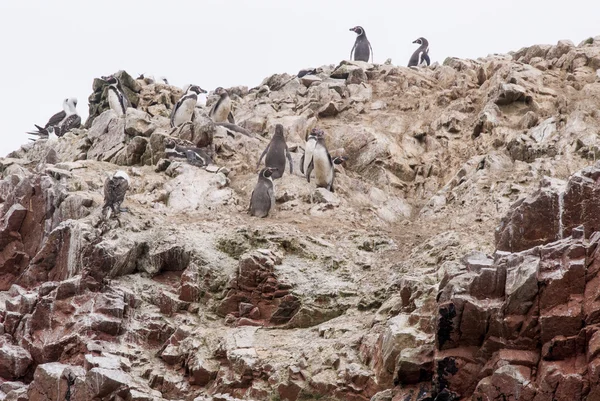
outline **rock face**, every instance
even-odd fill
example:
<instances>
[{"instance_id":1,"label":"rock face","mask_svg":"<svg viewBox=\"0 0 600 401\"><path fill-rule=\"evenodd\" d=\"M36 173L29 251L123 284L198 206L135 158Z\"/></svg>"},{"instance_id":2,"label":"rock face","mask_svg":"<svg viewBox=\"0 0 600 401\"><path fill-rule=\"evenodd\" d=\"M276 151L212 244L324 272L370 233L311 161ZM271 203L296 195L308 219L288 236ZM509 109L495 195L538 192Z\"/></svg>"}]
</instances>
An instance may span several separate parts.
<instances>
[{"instance_id":1,"label":"rock face","mask_svg":"<svg viewBox=\"0 0 600 401\"><path fill-rule=\"evenodd\" d=\"M600 249L600 173L598 136L600 100L600 38L591 38L576 46L568 41L525 48L513 53L472 60L449 58L443 64L417 69L348 61L315 69L300 79L288 74L272 74L258 88L229 87L236 125L216 125L206 116L211 105L197 107L195 122L171 130L168 116L183 90L118 74L132 105L123 119L107 109L103 81L94 80L87 127L67 134L52 145L43 140L28 144L0 161L0 399L15 400L340 400L361 401L526 400L600 400L598 367L600 363ZM275 181L276 205L269 219L255 219L245 212L257 178L254 168L277 123L283 125L295 172ZM336 193L316 188L298 172L306 136L314 126L324 130L330 154L349 158L336 168ZM119 220L101 220L104 178L119 168L127 171L132 181ZM165 156L172 145L201 148L215 163L201 167Z\"/></svg>"}]
</instances>

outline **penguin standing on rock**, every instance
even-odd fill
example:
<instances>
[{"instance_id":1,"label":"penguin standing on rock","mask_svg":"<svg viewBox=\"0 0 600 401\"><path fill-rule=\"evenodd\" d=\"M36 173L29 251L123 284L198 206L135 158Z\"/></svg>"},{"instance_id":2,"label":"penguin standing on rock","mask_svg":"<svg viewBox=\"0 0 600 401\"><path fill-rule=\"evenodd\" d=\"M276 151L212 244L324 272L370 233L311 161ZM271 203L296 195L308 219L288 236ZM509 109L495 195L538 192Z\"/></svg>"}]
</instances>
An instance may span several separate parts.
<instances>
[{"instance_id":1,"label":"penguin standing on rock","mask_svg":"<svg viewBox=\"0 0 600 401\"><path fill-rule=\"evenodd\" d=\"M429 45L428 41L423 37L419 38L412 42L421 45L413 54L409 60L408 67L415 66L419 66L424 62L428 67L430 64L430 59L428 55L429 49Z\"/></svg>"},{"instance_id":2,"label":"penguin standing on rock","mask_svg":"<svg viewBox=\"0 0 600 401\"><path fill-rule=\"evenodd\" d=\"M300 169L302 174L305 175L309 165L312 160L313 151L316 145L317 139L317 133L321 132L322 133L323 131L317 128L313 128L310 133L306 140L306 142L303 156L301 157L300 164Z\"/></svg>"},{"instance_id":3,"label":"penguin standing on rock","mask_svg":"<svg viewBox=\"0 0 600 401\"><path fill-rule=\"evenodd\" d=\"M121 88L119 80L115 76L101 77L101 78L110 85L108 87L107 97L109 106L118 116L122 116L126 115L126 111L129 106L130 108L130 103L127 97Z\"/></svg>"},{"instance_id":4,"label":"penguin standing on rock","mask_svg":"<svg viewBox=\"0 0 600 401\"><path fill-rule=\"evenodd\" d=\"M212 107L209 113L209 117L216 123L229 122L235 124L233 116L231 112L232 108L232 102L227 91L223 87L218 87L214 93L220 96L218 100Z\"/></svg>"},{"instance_id":5,"label":"penguin standing on rock","mask_svg":"<svg viewBox=\"0 0 600 401\"><path fill-rule=\"evenodd\" d=\"M315 171L315 178L316 186L325 188L331 192L335 192L334 188L335 164L341 164L348 158L344 157L337 157L332 159L326 147L324 135L324 131L320 130L316 134L317 140L313 151L311 160L306 171L306 177L309 183L310 181L310 177L313 170Z\"/></svg>"},{"instance_id":6,"label":"penguin standing on rock","mask_svg":"<svg viewBox=\"0 0 600 401\"><path fill-rule=\"evenodd\" d=\"M124 201L125 195L130 185L130 179L127 173L122 170L118 170L111 176L106 179L104 185L104 204L102 214L105 220L110 219L111 212L116 216L122 211L127 211L121 208L121 203Z\"/></svg>"},{"instance_id":7,"label":"penguin standing on rock","mask_svg":"<svg viewBox=\"0 0 600 401\"><path fill-rule=\"evenodd\" d=\"M199 94L207 92L203 89L196 85L190 85L187 89L185 94L181 97L173 109L170 117L171 127L177 127L187 122L194 121L194 112L197 102Z\"/></svg>"},{"instance_id":8,"label":"penguin standing on rock","mask_svg":"<svg viewBox=\"0 0 600 401\"><path fill-rule=\"evenodd\" d=\"M273 172L277 170L276 168L266 167L259 172L258 181L252 193L248 213L256 217L267 217L270 211L275 206L275 201L274 186L272 178Z\"/></svg>"},{"instance_id":9,"label":"penguin standing on rock","mask_svg":"<svg viewBox=\"0 0 600 401\"><path fill-rule=\"evenodd\" d=\"M350 58L351 60L354 52L354 60L368 62L373 53L370 43L367 38L364 30L361 26L357 26L348 30L353 31L357 34L355 43L351 51Z\"/></svg>"},{"instance_id":10,"label":"penguin standing on rock","mask_svg":"<svg viewBox=\"0 0 600 401\"><path fill-rule=\"evenodd\" d=\"M284 135L282 124L277 124L275 128L275 132L270 142L262 153L257 164L257 169L266 153L265 164L266 168L273 168L272 174L272 178L275 179L281 178L285 170L286 158L288 160L290 168L290 174L293 174L293 165L290 153L287 147Z\"/></svg>"}]
</instances>

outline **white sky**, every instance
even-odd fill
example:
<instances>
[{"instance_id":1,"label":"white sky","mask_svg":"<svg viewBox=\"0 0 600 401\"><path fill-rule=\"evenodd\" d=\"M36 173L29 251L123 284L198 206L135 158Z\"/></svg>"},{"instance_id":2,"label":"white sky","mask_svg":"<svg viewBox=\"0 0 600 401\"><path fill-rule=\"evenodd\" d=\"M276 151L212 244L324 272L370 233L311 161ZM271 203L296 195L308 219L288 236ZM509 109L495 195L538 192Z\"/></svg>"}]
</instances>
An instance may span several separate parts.
<instances>
[{"instance_id":1,"label":"white sky","mask_svg":"<svg viewBox=\"0 0 600 401\"><path fill-rule=\"evenodd\" d=\"M96 1L74 0L0 0L0 74L2 81L0 96L0 157L17 148L29 138L24 132L33 128L34 123L44 125L52 114L61 110L64 97L78 97L78 110L84 121L87 116L87 98L91 92L92 79L124 69L135 77L141 73L167 77L170 83L179 86L194 82L206 90L237 85L257 86L268 74L287 72L296 74L302 68L336 63L348 57L356 34L348 30L355 25L363 26L372 45L376 64L390 58L395 65L405 65L417 45L410 43L421 35L430 40L430 60L442 62L448 56L475 58L493 53L504 53L534 44L546 43L554 44L561 39L570 39L576 44L588 37L600 35L600 1L512 0L492 1L470 0L436 0L407 2L396 0L295 1L283 0L108 0Z\"/></svg>"}]
</instances>

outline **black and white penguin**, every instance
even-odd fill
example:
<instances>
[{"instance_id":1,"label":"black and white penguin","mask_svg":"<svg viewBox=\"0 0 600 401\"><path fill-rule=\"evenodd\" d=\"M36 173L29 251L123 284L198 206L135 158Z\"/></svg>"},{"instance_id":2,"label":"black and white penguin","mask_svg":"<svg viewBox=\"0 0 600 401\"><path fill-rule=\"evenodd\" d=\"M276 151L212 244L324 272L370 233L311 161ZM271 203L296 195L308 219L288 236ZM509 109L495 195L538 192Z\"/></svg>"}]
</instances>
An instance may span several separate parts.
<instances>
[{"instance_id":1,"label":"black and white penguin","mask_svg":"<svg viewBox=\"0 0 600 401\"><path fill-rule=\"evenodd\" d=\"M171 127L176 127L193 120L195 115L194 111L196 106L199 94L207 92L203 89L196 85L190 85L187 89L185 94L181 97L174 107L170 117Z\"/></svg>"},{"instance_id":2,"label":"black and white penguin","mask_svg":"<svg viewBox=\"0 0 600 401\"><path fill-rule=\"evenodd\" d=\"M127 173L122 170L118 170L111 176L106 179L104 185L104 204L102 213L106 221L111 217L111 212L116 216L122 211L127 211L121 208L121 203L124 201L125 195L130 185L130 179Z\"/></svg>"},{"instance_id":3,"label":"black and white penguin","mask_svg":"<svg viewBox=\"0 0 600 401\"><path fill-rule=\"evenodd\" d=\"M306 174L309 165L312 160L313 151L316 145L317 139L317 133L323 133L323 131L317 128L313 128L310 133L306 140L306 142L303 156L301 157L300 164L300 169L302 174Z\"/></svg>"},{"instance_id":4,"label":"black and white penguin","mask_svg":"<svg viewBox=\"0 0 600 401\"><path fill-rule=\"evenodd\" d=\"M274 186L272 178L272 175L277 168L265 167L259 173L257 183L252 193L248 213L253 216L262 218L267 217L270 211L275 206L275 199Z\"/></svg>"},{"instance_id":5,"label":"black and white penguin","mask_svg":"<svg viewBox=\"0 0 600 401\"><path fill-rule=\"evenodd\" d=\"M257 164L257 169L266 153L265 164L266 168L273 168L272 174L272 178L275 179L281 178L285 170L286 158L288 160L290 168L290 174L293 174L293 164L289 150L288 150L284 135L283 127L281 124L277 124L275 128L275 132L271 140L261 155Z\"/></svg>"},{"instance_id":6,"label":"black and white penguin","mask_svg":"<svg viewBox=\"0 0 600 401\"><path fill-rule=\"evenodd\" d=\"M77 105L77 98L68 98L63 100L63 110L53 115L49 120L44 127L39 126L34 124L37 130L38 131L27 132L27 134L34 135L47 138L49 135L48 128L53 127L54 128L53 132L56 136L61 137L73 128L79 128L81 125L81 118L77 113L76 107Z\"/></svg>"},{"instance_id":7,"label":"black and white penguin","mask_svg":"<svg viewBox=\"0 0 600 401\"><path fill-rule=\"evenodd\" d=\"M232 108L232 102L227 91L223 87L218 87L214 93L220 96L219 100L213 105L209 113L209 117L216 123L228 122L234 124L235 123L233 116L231 112Z\"/></svg>"},{"instance_id":8,"label":"black and white penguin","mask_svg":"<svg viewBox=\"0 0 600 401\"><path fill-rule=\"evenodd\" d=\"M421 37L412 42L420 45L418 49L413 53L408 63L408 67L415 66L419 66L425 62L428 67L430 64L430 60L428 55L429 49L429 45L428 41L423 37Z\"/></svg>"},{"instance_id":9,"label":"black and white penguin","mask_svg":"<svg viewBox=\"0 0 600 401\"><path fill-rule=\"evenodd\" d=\"M354 61L363 61L368 62L373 53L370 43L367 38L364 30L361 26L357 26L348 30L355 32L357 35L355 43L351 51L350 58L351 60L354 52Z\"/></svg>"},{"instance_id":10,"label":"black and white penguin","mask_svg":"<svg viewBox=\"0 0 600 401\"><path fill-rule=\"evenodd\" d=\"M165 144L165 153L168 158L183 158L187 160L189 164L193 165L197 167L205 167L213 163L211 158L203 149L195 147L190 147L177 145L174 140L168 140Z\"/></svg>"},{"instance_id":11,"label":"black and white penguin","mask_svg":"<svg viewBox=\"0 0 600 401\"><path fill-rule=\"evenodd\" d=\"M102 77L102 79L109 84L108 88L107 97L109 106L118 116L122 116L126 115L126 111L129 106L130 108L130 103L127 97L121 88L119 80L114 76Z\"/></svg>"},{"instance_id":12,"label":"black and white penguin","mask_svg":"<svg viewBox=\"0 0 600 401\"><path fill-rule=\"evenodd\" d=\"M306 171L306 176L309 183L310 181L310 177L313 170L315 171L315 178L316 186L325 188L334 193L334 188L335 164L341 164L348 158L344 157L338 157L332 159L326 147L324 135L324 131L320 130L316 134L317 140L313 151L311 160Z\"/></svg>"}]
</instances>

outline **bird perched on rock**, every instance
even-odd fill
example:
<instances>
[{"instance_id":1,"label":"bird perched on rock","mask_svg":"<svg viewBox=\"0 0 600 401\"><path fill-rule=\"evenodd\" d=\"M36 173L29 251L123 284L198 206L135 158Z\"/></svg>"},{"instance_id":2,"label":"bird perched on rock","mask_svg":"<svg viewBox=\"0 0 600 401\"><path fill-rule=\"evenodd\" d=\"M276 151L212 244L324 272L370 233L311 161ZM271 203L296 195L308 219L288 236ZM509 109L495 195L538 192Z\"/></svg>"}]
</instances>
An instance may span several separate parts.
<instances>
[{"instance_id":1,"label":"bird perched on rock","mask_svg":"<svg viewBox=\"0 0 600 401\"><path fill-rule=\"evenodd\" d=\"M324 131L320 130L316 132L317 139L314 149L312 153L312 157L308 165L306 172L306 177L309 183L310 181L310 177L313 170L315 171L315 180L317 187L323 187L332 192L334 191L335 164L340 164L347 160L347 157L337 157L332 159L326 147L324 135Z\"/></svg>"},{"instance_id":2,"label":"bird perched on rock","mask_svg":"<svg viewBox=\"0 0 600 401\"><path fill-rule=\"evenodd\" d=\"M212 107L209 113L209 117L216 123L227 122L235 124L233 116L231 112L232 108L232 102L227 91L223 87L218 87L214 93L220 96L218 100Z\"/></svg>"},{"instance_id":3,"label":"bird perched on rock","mask_svg":"<svg viewBox=\"0 0 600 401\"><path fill-rule=\"evenodd\" d=\"M105 220L109 219L111 215L111 211L116 217L121 211L127 211L121 208L121 203L124 201L125 195L130 185L130 179L127 173L122 170L118 170L111 176L106 179L104 185L104 204L102 214Z\"/></svg>"},{"instance_id":4,"label":"bird perched on rock","mask_svg":"<svg viewBox=\"0 0 600 401\"><path fill-rule=\"evenodd\" d=\"M354 28L350 28L349 30L355 32L357 35L355 42L350 55L350 59L352 59L352 55L354 52L354 61L363 61L368 62L371 55L371 59L373 52L370 43L367 38L364 29L360 26L355 26Z\"/></svg>"},{"instance_id":5,"label":"bird perched on rock","mask_svg":"<svg viewBox=\"0 0 600 401\"><path fill-rule=\"evenodd\" d=\"M182 146L178 145L172 140L168 140L165 144L165 153L168 158L185 158L188 162L188 163L197 167L205 167L213 163L212 159L206 152L206 151L200 148L189 146Z\"/></svg>"},{"instance_id":6,"label":"bird perched on rock","mask_svg":"<svg viewBox=\"0 0 600 401\"><path fill-rule=\"evenodd\" d=\"M418 49L413 53L408 63L408 67L415 66L419 66L425 62L428 67L430 64L430 59L428 55L429 49L429 45L428 41L423 37L421 37L412 42L420 45Z\"/></svg>"},{"instance_id":7,"label":"bird perched on rock","mask_svg":"<svg viewBox=\"0 0 600 401\"><path fill-rule=\"evenodd\" d=\"M312 159L313 152L316 145L317 139L317 134L319 133L323 134L323 131L317 128L313 128L310 133L306 140L306 142L303 156L301 157L300 164L300 169L302 174L305 174Z\"/></svg>"},{"instance_id":8,"label":"bird perched on rock","mask_svg":"<svg viewBox=\"0 0 600 401\"><path fill-rule=\"evenodd\" d=\"M183 96L179 100L174 107L170 117L171 127L177 127L187 122L194 120L195 116L194 112L197 102L199 94L207 92L203 89L196 85L190 85Z\"/></svg>"},{"instance_id":9,"label":"bird perched on rock","mask_svg":"<svg viewBox=\"0 0 600 401\"><path fill-rule=\"evenodd\" d=\"M285 170L286 158L288 160L290 168L290 174L293 174L293 164L289 150L288 150L284 135L283 127L281 124L277 124L275 128L275 132L270 142L262 153L257 164L257 169L266 153L265 166L275 168L272 172L272 179L276 179L281 178Z\"/></svg>"},{"instance_id":10,"label":"bird perched on rock","mask_svg":"<svg viewBox=\"0 0 600 401\"><path fill-rule=\"evenodd\" d=\"M267 217L270 211L275 206L275 201L274 186L272 178L272 173L278 169L271 167L265 167L259 173L257 183L252 193L248 213L257 217Z\"/></svg>"},{"instance_id":11,"label":"bird perched on rock","mask_svg":"<svg viewBox=\"0 0 600 401\"><path fill-rule=\"evenodd\" d=\"M34 135L47 138L49 135L48 128L53 127L53 132L56 136L61 137L73 128L79 128L81 125L81 118L77 113L76 107L77 105L77 98L68 98L63 100L63 110L53 115L49 120L44 127L39 126L34 124L37 130L34 132L27 132L27 134Z\"/></svg>"},{"instance_id":12,"label":"bird perched on rock","mask_svg":"<svg viewBox=\"0 0 600 401\"><path fill-rule=\"evenodd\" d=\"M110 109L112 109L118 116L122 116L126 115L127 108L130 107L130 103L127 97L123 91L121 85L119 81L116 77L111 75L107 77L101 77L104 81L108 83L108 88L107 97Z\"/></svg>"}]
</instances>

